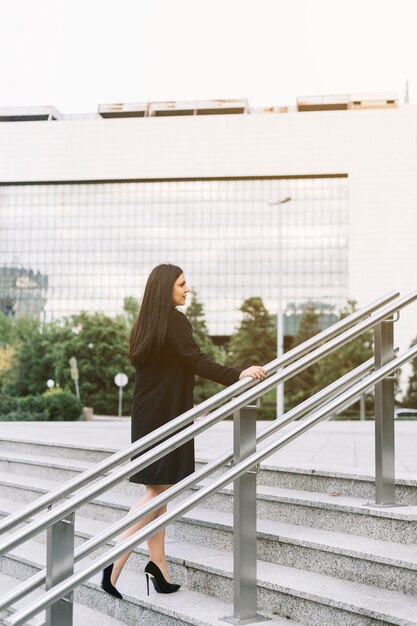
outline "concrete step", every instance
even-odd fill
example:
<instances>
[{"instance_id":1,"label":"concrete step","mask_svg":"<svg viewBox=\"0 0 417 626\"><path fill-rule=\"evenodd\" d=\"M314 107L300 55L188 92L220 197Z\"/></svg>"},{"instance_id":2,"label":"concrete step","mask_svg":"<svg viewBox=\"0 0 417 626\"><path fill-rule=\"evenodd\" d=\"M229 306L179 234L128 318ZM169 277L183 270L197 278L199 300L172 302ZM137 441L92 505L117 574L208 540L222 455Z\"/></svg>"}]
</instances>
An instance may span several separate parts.
<instances>
[{"instance_id":1,"label":"concrete step","mask_svg":"<svg viewBox=\"0 0 417 626\"><path fill-rule=\"evenodd\" d=\"M92 445L88 445L65 443L46 442L28 439L11 437L5 436L0 441L0 452L8 454L15 452L28 455L33 455L48 456L60 458L66 458L74 460L82 460L96 463L108 457L116 451L111 448L94 446L92 441Z\"/></svg>"},{"instance_id":2,"label":"concrete step","mask_svg":"<svg viewBox=\"0 0 417 626\"><path fill-rule=\"evenodd\" d=\"M35 441L7 438L0 441L0 472L10 471L14 474L25 474L58 481L69 479L112 454L115 449L90 446L59 445ZM310 491L324 493L339 493L343 496L350 496L372 500L375 496L375 477L366 473L352 473L351 468L341 468L337 471L330 471L316 468L308 465L293 467L271 464L267 461L261 465L257 479L257 484L304 491ZM417 506L417 480L413 475L396 472L396 503ZM126 480L118 485L117 490L127 493L134 493L136 486ZM200 458L195 461L197 469L211 459Z\"/></svg>"},{"instance_id":3,"label":"concrete step","mask_svg":"<svg viewBox=\"0 0 417 626\"><path fill-rule=\"evenodd\" d=\"M417 507L377 509L365 505L373 496L372 476L323 471L315 473L313 468L282 468L278 472L276 466L263 466L258 475L258 539L259 611L287 615L306 626L324 625L417 624L415 601L417 573L416 534ZM173 595L183 598L185 593L197 593L202 597L191 601L214 603L214 611L218 610L218 602L226 602L225 614L231 614L232 576L231 552L232 548L231 511L233 488L227 487L168 528L167 551L173 578L184 585L180 593ZM25 441L22 448L11 440L12 451L0 444L0 516L12 512L88 467L91 462L90 447L60 445L58 455L55 445ZM106 605L106 614L128 624L220 624L217 612L212 621L198 621L206 618L202 611L177 613L167 598L155 593L157 613L152 613L152 602L141 594L144 588L143 567L147 560L145 546L138 546L129 560L129 569L124 572L120 590L130 596L119 603L97 587L98 578L79 588L77 599L94 609ZM124 515L140 495L141 487L126 482L81 508L76 517L76 544L81 543ZM24 578L41 568L45 558L45 532L35 541L28 542L3 559L3 572ZM402 502L415 503L415 481L405 475L397 491ZM93 451L101 457L113 450L101 448ZM343 584L348 591L345 599L342 594ZM107 609L108 600L114 601L113 608ZM200 593L204 589L212 598ZM107 551L104 546L97 554ZM137 584L141 585L138 598Z\"/></svg>"},{"instance_id":4,"label":"concrete step","mask_svg":"<svg viewBox=\"0 0 417 626\"><path fill-rule=\"evenodd\" d=\"M417 594L417 544L408 545L378 540L280 522L259 519L257 527L257 539L258 559L334 576L341 579L362 582L366 584L413 595ZM169 526L167 532L167 540L172 543L182 542L208 545L216 549L233 551L233 519L232 514L199 507L188 513L180 520ZM77 513L75 527L75 542L77 546L106 529L110 523L83 517ZM145 563L146 555L145 547L138 547L131 558L133 568L141 571ZM0 514L3 516L14 512L18 507L16 503L0 498ZM100 555L115 543L110 541L99 551ZM35 537L39 541L46 542L46 532ZM166 549L170 555L170 542Z\"/></svg>"},{"instance_id":5,"label":"concrete step","mask_svg":"<svg viewBox=\"0 0 417 626\"><path fill-rule=\"evenodd\" d=\"M43 495L63 484L63 482L39 477L32 477L21 474L16 474L12 475L5 472L0 472L0 497L3 497L20 502L22 507L27 503L31 502ZM143 495L145 488L141 485L129 484L128 485L126 480L124 486L120 483L106 492L106 496L110 499L130 505ZM92 480L89 484L93 484ZM85 485L82 489L86 489Z\"/></svg>"},{"instance_id":6,"label":"concrete step","mask_svg":"<svg viewBox=\"0 0 417 626\"><path fill-rule=\"evenodd\" d=\"M73 622L74 626L86 626L87 624L105 626L123 626L124 622L74 601L73 616ZM29 594L22 600L16 603L14 607L9 610L6 610L0 613L0 624L5 624L8 617L14 614L17 610L22 608L32 601L39 598L42 592L38 590ZM2 591L2 595L14 589L20 582L18 579L0 572L0 587ZM45 611L27 622L28 626L39 626L45 623Z\"/></svg>"},{"instance_id":7,"label":"concrete step","mask_svg":"<svg viewBox=\"0 0 417 626\"><path fill-rule=\"evenodd\" d=\"M258 490L257 507L258 519L279 521L368 537L385 541L394 540L398 543L413 544L417 543L416 523L417 519L417 507L375 508L367 505L366 501L357 498L339 497L260 486ZM133 502L128 496L113 494L103 494L94 501L83 506L80 510L80 515L108 521L116 521L129 509ZM206 509L210 508L217 511L228 512L232 511L232 489L226 489L210 497L201 505Z\"/></svg>"},{"instance_id":8,"label":"concrete step","mask_svg":"<svg viewBox=\"0 0 417 626\"><path fill-rule=\"evenodd\" d=\"M331 531L306 527L280 522L258 519L257 528L257 551L258 559L296 568L334 576L340 579L362 582L369 585L417 595L417 546L377 540ZM196 543L204 543L212 547L229 551L233 551L233 514L208 509L198 508L186 514L181 521L173 524L169 527L167 536L179 540L186 540Z\"/></svg>"},{"instance_id":9,"label":"concrete step","mask_svg":"<svg viewBox=\"0 0 417 626\"><path fill-rule=\"evenodd\" d=\"M336 492L327 494L262 485L257 486L257 518L284 522L347 533L388 541L394 539L399 543L417 543L416 523L417 519L417 506L374 507L367 499L340 495ZM214 494L204 501L203 507L223 511L233 511L233 487L229 486ZM202 484L209 484L206 480Z\"/></svg>"},{"instance_id":10,"label":"concrete step","mask_svg":"<svg viewBox=\"0 0 417 626\"><path fill-rule=\"evenodd\" d=\"M194 624L200 626L221 625L221 617L233 614L231 599L226 600L201 593L197 583L190 586L184 574L178 579L178 571L185 568L179 566L172 568L174 579L183 585L177 594L167 596L151 591L149 598L146 594L143 567L139 573L126 568L121 579L120 591L123 595L123 600L118 600L103 592L100 587L100 574L80 586L74 594L75 601L103 613L103 622L100 615L93 621L83 623L107 625L106 619L115 618L128 625L173 624ZM10 579L10 572L14 572L14 588L20 580L32 575L45 566L45 551L42 545L30 540L25 551L21 546L4 558L3 568ZM275 626L301 626L300 623L274 615L269 611L270 623ZM91 563L91 559L86 559L82 564Z\"/></svg>"},{"instance_id":11,"label":"concrete step","mask_svg":"<svg viewBox=\"0 0 417 626\"><path fill-rule=\"evenodd\" d=\"M351 467L343 471L341 467L338 471L319 470L310 466L289 467L287 466L271 465L267 462L261 465L257 478L258 485L266 485L304 491L308 491L324 493L333 493L338 492L344 496L351 496L371 500L375 499L375 476L365 473L352 473ZM396 472L395 489L396 503L417 506L417 479L409 474Z\"/></svg>"},{"instance_id":12,"label":"concrete step","mask_svg":"<svg viewBox=\"0 0 417 626\"><path fill-rule=\"evenodd\" d=\"M28 474L55 480L66 480L114 453L115 449L92 446L77 446L70 444L58 444L9 438L0 441L0 472L10 470L14 473ZM351 468L340 468L336 471L330 471L307 465L294 467L272 464L268 461L261 464L257 479L258 484L299 490L326 493L338 492L342 495L357 497L372 500L375 495L375 477L367 473L352 473ZM396 472L396 503L417 506L417 479L414 475ZM127 492L136 486L124 480L117 489ZM211 459L197 458L196 468L200 467Z\"/></svg>"},{"instance_id":13,"label":"concrete step","mask_svg":"<svg viewBox=\"0 0 417 626\"><path fill-rule=\"evenodd\" d=\"M258 611L270 615L282 615L307 626L345 626L379 624L396 624L404 626L417 626L417 599L411 596L354 582L337 580L332 577L258 560ZM177 563L170 567L174 579L183 585L180 592L169 600L169 596L161 597L153 591L148 599L145 594L145 583L143 572L136 572L126 568L117 585L125 600L119 601L103 593L99 586L99 575L81 586L75 594L76 600L94 608L100 607L102 611L129 624L146 622L137 621L137 608L160 610L163 606L173 618L183 620L178 623L215 624L220 616L232 613L231 604L233 585L233 570L232 555L224 551L208 548L200 544L193 547L178 544L170 547L172 551L177 551ZM44 565L45 559L43 545L30 541L24 554L21 546L4 560L7 571L14 556L18 565L15 577L35 571ZM200 567L192 567L192 558L186 568L182 550L186 547L198 561ZM206 613L207 602L211 608L211 622ZM202 588L210 597L201 595ZM190 606L189 601L200 603Z\"/></svg>"},{"instance_id":14,"label":"concrete step","mask_svg":"<svg viewBox=\"0 0 417 626\"><path fill-rule=\"evenodd\" d=\"M91 462L76 459L52 457L45 455L29 455L19 452L6 453L4 451L0 453L0 473L9 474L15 476L29 476L63 483L77 476L84 471L95 466L97 462ZM126 479L117 485L114 489L118 492L139 497L144 491L143 486L131 483ZM112 472L107 472L102 475L108 475ZM99 479L90 482L91 485Z\"/></svg>"},{"instance_id":15,"label":"concrete step","mask_svg":"<svg viewBox=\"0 0 417 626\"><path fill-rule=\"evenodd\" d=\"M370 506L364 499L299 491L259 485L258 489L257 508L258 518L273 521L279 521L368 537L385 541L394 539L396 543L417 544L416 524L417 520L417 507L407 506L387 508L377 508ZM95 500L84 505L79 510L79 515L110 522L116 521L128 511L137 498L133 496L112 491L98 496ZM58 483L41 479L30 480L24 476L11 476L0 473L0 497L21 502L29 502L55 487ZM232 488L226 488L205 501L202 506L221 511L232 511Z\"/></svg>"}]
</instances>

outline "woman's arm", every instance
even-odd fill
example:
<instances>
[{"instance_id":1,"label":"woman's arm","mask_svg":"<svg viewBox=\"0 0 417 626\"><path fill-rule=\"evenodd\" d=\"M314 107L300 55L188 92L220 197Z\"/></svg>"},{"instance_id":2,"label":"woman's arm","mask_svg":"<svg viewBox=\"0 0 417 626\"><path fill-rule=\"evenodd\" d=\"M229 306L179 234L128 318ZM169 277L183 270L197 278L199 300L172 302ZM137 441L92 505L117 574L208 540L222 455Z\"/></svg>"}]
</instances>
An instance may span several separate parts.
<instances>
[{"instance_id":1,"label":"woman's arm","mask_svg":"<svg viewBox=\"0 0 417 626\"><path fill-rule=\"evenodd\" d=\"M210 359L203 354L193 337L191 324L184 314L176 310L174 310L169 320L167 332L167 336L177 354L194 373L224 385L230 385L236 382L241 378L248 376L255 378L263 378L265 374L264 370L258 366L253 366L242 371L242 370L222 365Z\"/></svg>"}]
</instances>

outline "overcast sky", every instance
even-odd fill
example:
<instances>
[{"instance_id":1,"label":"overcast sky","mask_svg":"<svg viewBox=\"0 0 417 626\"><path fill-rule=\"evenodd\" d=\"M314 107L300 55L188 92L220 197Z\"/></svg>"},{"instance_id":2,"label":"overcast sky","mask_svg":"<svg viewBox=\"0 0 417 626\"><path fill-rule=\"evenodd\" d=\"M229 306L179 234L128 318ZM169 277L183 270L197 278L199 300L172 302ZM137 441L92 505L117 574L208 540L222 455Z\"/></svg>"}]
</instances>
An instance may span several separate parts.
<instances>
[{"instance_id":1,"label":"overcast sky","mask_svg":"<svg viewBox=\"0 0 417 626\"><path fill-rule=\"evenodd\" d=\"M0 0L0 106L33 105L55 105L62 113L93 112L99 103L228 98L247 97L252 106L295 104L296 96L385 91L396 91L402 102L408 78L411 103L417 101L417 44L415 12L416 0L141 0Z\"/></svg>"}]
</instances>

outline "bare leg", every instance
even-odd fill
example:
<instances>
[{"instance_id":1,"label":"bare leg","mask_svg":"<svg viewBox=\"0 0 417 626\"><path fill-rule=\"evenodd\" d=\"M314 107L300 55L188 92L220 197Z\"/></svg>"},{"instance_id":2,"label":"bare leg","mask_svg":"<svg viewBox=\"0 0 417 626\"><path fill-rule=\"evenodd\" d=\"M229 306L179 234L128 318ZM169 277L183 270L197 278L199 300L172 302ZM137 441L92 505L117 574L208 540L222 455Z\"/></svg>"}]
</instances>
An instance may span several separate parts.
<instances>
[{"instance_id":1,"label":"bare leg","mask_svg":"<svg viewBox=\"0 0 417 626\"><path fill-rule=\"evenodd\" d=\"M168 581L170 580L167 568L165 553L165 529L162 529L147 540L150 559L156 563ZM117 543L119 543L139 530L147 524L166 512L166 506L163 506L139 521L123 532L117 539ZM130 512L135 511L169 488L172 485L147 485L145 495L131 507ZM132 551L131 549L114 562L111 578L112 585L116 585L117 581L124 566Z\"/></svg>"},{"instance_id":2,"label":"bare leg","mask_svg":"<svg viewBox=\"0 0 417 626\"><path fill-rule=\"evenodd\" d=\"M165 552L165 528L154 535L148 539L147 543L149 552L149 556L150 560L154 562L159 568L167 581L171 583L171 579L167 567ZM166 511L166 507L164 507L158 511L158 516Z\"/></svg>"}]
</instances>

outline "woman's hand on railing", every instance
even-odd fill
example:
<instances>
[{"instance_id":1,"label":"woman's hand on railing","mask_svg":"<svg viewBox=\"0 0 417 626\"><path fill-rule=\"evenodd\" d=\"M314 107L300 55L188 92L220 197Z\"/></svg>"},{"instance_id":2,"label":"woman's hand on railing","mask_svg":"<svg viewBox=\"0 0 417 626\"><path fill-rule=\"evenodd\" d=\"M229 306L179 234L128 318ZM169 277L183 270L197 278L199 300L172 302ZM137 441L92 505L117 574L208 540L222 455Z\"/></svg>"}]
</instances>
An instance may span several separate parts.
<instances>
[{"instance_id":1,"label":"woman's hand on railing","mask_svg":"<svg viewBox=\"0 0 417 626\"><path fill-rule=\"evenodd\" d=\"M250 377L254 379L264 379L266 376L266 371L260 366L254 365L242 371L239 377L239 379L241 379L246 377Z\"/></svg>"}]
</instances>

